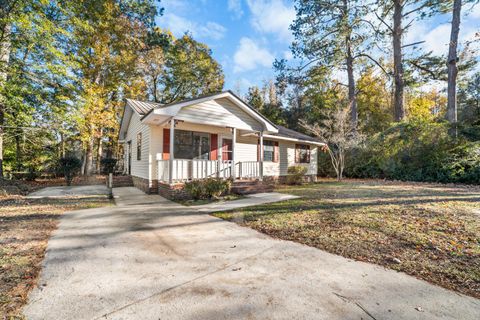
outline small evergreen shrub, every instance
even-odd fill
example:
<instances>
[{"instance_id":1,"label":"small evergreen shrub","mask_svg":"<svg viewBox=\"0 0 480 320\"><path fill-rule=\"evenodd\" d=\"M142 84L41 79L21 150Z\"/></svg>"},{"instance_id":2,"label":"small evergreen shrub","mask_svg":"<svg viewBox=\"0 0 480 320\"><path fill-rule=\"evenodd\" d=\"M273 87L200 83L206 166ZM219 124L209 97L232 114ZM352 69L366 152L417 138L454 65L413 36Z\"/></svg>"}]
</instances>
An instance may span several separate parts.
<instances>
[{"instance_id":1,"label":"small evergreen shrub","mask_svg":"<svg viewBox=\"0 0 480 320\"><path fill-rule=\"evenodd\" d=\"M224 194L228 194L231 188L232 182L231 180L227 180L215 178L207 178L209 179L198 180L194 180L190 182L185 183L184 189L194 200L207 199L215 199L219 197Z\"/></svg>"},{"instance_id":2,"label":"small evergreen shrub","mask_svg":"<svg viewBox=\"0 0 480 320\"><path fill-rule=\"evenodd\" d=\"M101 161L102 173L105 174L114 173L115 168L117 163L117 159L113 158L102 158Z\"/></svg>"},{"instance_id":3,"label":"small evergreen shrub","mask_svg":"<svg viewBox=\"0 0 480 320\"><path fill-rule=\"evenodd\" d=\"M304 181L304 177L307 172L307 168L303 166L289 166L287 170L288 175L287 176L287 184L294 185L299 185L303 183Z\"/></svg>"},{"instance_id":4,"label":"small evergreen shrub","mask_svg":"<svg viewBox=\"0 0 480 320\"><path fill-rule=\"evenodd\" d=\"M65 178L67 185L70 186L72 181L74 177L79 171L81 167L81 160L75 157L64 157L66 158L61 158L59 161L59 166L61 169Z\"/></svg>"},{"instance_id":5,"label":"small evergreen shrub","mask_svg":"<svg viewBox=\"0 0 480 320\"><path fill-rule=\"evenodd\" d=\"M204 180L207 197L216 199L222 195L225 194L229 193L231 188L231 180L227 180L215 178L210 178L205 180Z\"/></svg>"},{"instance_id":6,"label":"small evergreen shrub","mask_svg":"<svg viewBox=\"0 0 480 320\"><path fill-rule=\"evenodd\" d=\"M195 200L205 199L207 197L206 192L205 183L201 180L194 180L190 182L186 182L184 186L184 190Z\"/></svg>"}]
</instances>

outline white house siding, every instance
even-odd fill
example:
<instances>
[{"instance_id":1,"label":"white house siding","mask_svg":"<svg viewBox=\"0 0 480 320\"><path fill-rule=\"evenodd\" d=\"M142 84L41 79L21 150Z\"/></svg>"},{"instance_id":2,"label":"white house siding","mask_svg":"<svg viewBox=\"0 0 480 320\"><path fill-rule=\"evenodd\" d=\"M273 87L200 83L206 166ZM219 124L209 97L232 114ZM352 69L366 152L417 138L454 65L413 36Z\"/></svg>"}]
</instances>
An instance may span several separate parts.
<instances>
[{"instance_id":1,"label":"white house siding","mask_svg":"<svg viewBox=\"0 0 480 320\"><path fill-rule=\"evenodd\" d=\"M307 175L317 175L317 153L318 148L312 145L310 146L311 150L311 154L310 163L307 164L295 163L295 142L279 141L279 162L264 162L264 176L280 176L287 175L287 171L289 166L297 165L307 167Z\"/></svg>"},{"instance_id":2,"label":"white house siding","mask_svg":"<svg viewBox=\"0 0 480 320\"><path fill-rule=\"evenodd\" d=\"M262 130L262 125L255 119L249 115L226 98L221 98L182 108L175 117L177 119L195 123L201 123L209 125L216 125L222 127L235 127L239 129L257 131Z\"/></svg>"},{"instance_id":3,"label":"white house siding","mask_svg":"<svg viewBox=\"0 0 480 320\"><path fill-rule=\"evenodd\" d=\"M154 126L150 126L145 124L141 124L139 115L134 113L130 121L125 141L132 141L132 158L131 175L149 180L150 182L158 179L158 159L162 159L163 147L163 129L170 127ZM264 162L264 176L278 176L287 175L287 170L289 166L296 165L306 166L308 169L307 175L317 175L317 157L318 147L311 145L311 160L309 164L295 164L295 142L279 141L279 162ZM237 134L235 156L237 162L253 161L257 161L257 144L258 138L255 136L241 136L247 132L239 130ZM222 138L232 138L230 129L217 126L197 124L193 123L182 122L177 124L175 129L182 130L186 130L218 134L219 159L221 157L221 142ZM137 133L142 131L142 157L141 161L137 161ZM125 162L128 159L127 148L125 148ZM127 162L124 167L127 168Z\"/></svg>"},{"instance_id":4,"label":"white house siding","mask_svg":"<svg viewBox=\"0 0 480 320\"><path fill-rule=\"evenodd\" d=\"M247 136L243 137L237 134L236 146L236 150L234 150L235 156L235 162L253 161L257 161L257 148L258 138L254 136Z\"/></svg>"},{"instance_id":5,"label":"white house siding","mask_svg":"<svg viewBox=\"0 0 480 320\"><path fill-rule=\"evenodd\" d=\"M127 142L131 141L132 154L131 169L131 175L134 176L146 179L149 179L151 173L149 164L150 160L150 126L140 123L140 117L137 113L133 113L128 128L125 140L125 167L128 171L128 146ZM142 134L142 138L141 159L139 162L137 159L137 135L140 131Z\"/></svg>"},{"instance_id":6,"label":"white house siding","mask_svg":"<svg viewBox=\"0 0 480 320\"><path fill-rule=\"evenodd\" d=\"M163 127L157 126L150 126L151 137L150 141L150 145L151 171L151 179L156 180L158 179L158 159L162 159L163 145Z\"/></svg>"}]
</instances>

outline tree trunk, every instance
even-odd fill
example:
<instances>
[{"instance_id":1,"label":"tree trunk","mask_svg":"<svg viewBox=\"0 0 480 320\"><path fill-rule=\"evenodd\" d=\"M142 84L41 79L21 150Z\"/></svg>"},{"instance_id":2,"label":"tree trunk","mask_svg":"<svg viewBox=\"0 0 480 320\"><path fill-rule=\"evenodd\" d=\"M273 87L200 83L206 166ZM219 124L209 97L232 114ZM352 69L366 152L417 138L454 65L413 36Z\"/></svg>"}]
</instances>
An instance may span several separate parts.
<instances>
[{"instance_id":1,"label":"tree trunk","mask_svg":"<svg viewBox=\"0 0 480 320\"><path fill-rule=\"evenodd\" d=\"M401 121L405 118L404 97L404 72L403 67L402 44L403 29L402 24L403 16L403 0L395 0L394 3L393 26L393 31L392 35L393 43L394 76L394 113L395 121Z\"/></svg>"},{"instance_id":2,"label":"tree trunk","mask_svg":"<svg viewBox=\"0 0 480 320\"><path fill-rule=\"evenodd\" d=\"M81 175L85 175L86 174L85 169L86 171L86 149L82 150L83 152L82 158Z\"/></svg>"},{"instance_id":3,"label":"tree trunk","mask_svg":"<svg viewBox=\"0 0 480 320\"><path fill-rule=\"evenodd\" d=\"M447 107L447 120L455 126L457 121L457 106L456 83L457 75L458 71L457 64L457 50L461 16L461 12L462 0L454 0L454 3L452 16L451 31L449 47L448 59L447 63L448 71L448 87L447 92L448 96ZM456 129L454 129L454 130L456 134Z\"/></svg>"},{"instance_id":4,"label":"tree trunk","mask_svg":"<svg viewBox=\"0 0 480 320\"><path fill-rule=\"evenodd\" d=\"M21 157L22 159L21 152L21 141L20 134L21 134L20 130L16 130L15 135L15 150L16 170L17 172L21 171L22 167L22 162Z\"/></svg>"},{"instance_id":5,"label":"tree trunk","mask_svg":"<svg viewBox=\"0 0 480 320\"><path fill-rule=\"evenodd\" d=\"M354 60L352 55L351 40L351 36L350 31L346 36L345 40L346 52L346 62L348 82L348 96L349 100L350 108L351 121L353 128L357 128L358 119L358 115L356 97L355 86L354 71L353 66ZM348 2L347 0L343 0L343 20L345 21L345 25L349 23L348 18L349 13Z\"/></svg>"},{"instance_id":6,"label":"tree trunk","mask_svg":"<svg viewBox=\"0 0 480 320\"><path fill-rule=\"evenodd\" d=\"M92 137L88 139L85 156L85 169L84 174L87 176L91 176L93 171L93 150L94 146L93 137Z\"/></svg>"},{"instance_id":7,"label":"tree trunk","mask_svg":"<svg viewBox=\"0 0 480 320\"><path fill-rule=\"evenodd\" d=\"M60 135L61 142L60 143L60 154L61 158L65 158L65 136L63 132L61 132Z\"/></svg>"},{"instance_id":8,"label":"tree trunk","mask_svg":"<svg viewBox=\"0 0 480 320\"><path fill-rule=\"evenodd\" d=\"M96 165L96 171L98 175L101 171L101 162L103 150L102 142L102 138L100 136L97 141L97 148Z\"/></svg>"},{"instance_id":9,"label":"tree trunk","mask_svg":"<svg viewBox=\"0 0 480 320\"><path fill-rule=\"evenodd\" d=\"M7 79L7 70L9 63L10 54L11 48L11 24L5 24L3 32L3 40L0 44L0 89L4 87L6 83ZM2 179L4 175L3 170L3 142L5 119L6 97L0 94L0 179Z\"/></svg>"},{"instance_id":10,"label":"tree trunk","mask_svg":"<svg viewBox=\"0 0 480 320\"><path fill-rule=\"evenodd\" d=\"M358 119L358 112L357 108L355 84L353 65L353 58L351 52L350 44L350 40L348 36L347 43L347 55L346 62L347 66L348 84L348 95L350 107L351 117L351 122L354 129L358 128L357 127Z\"/></svg>"}]
</instances>

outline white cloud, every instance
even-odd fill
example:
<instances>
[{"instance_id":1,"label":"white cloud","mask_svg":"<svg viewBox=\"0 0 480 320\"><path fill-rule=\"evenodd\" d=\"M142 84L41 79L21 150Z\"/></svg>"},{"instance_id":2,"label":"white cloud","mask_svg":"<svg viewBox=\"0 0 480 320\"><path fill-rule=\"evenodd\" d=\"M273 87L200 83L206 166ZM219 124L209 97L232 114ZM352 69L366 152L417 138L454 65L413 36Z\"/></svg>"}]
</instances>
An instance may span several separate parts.
<instances>
[{"instance_id":1,"label":"white cloud","mask_svg":"<svg viewBox=\"0 0 480 320\"><path fill-rule=\"evenodd\" d=\"M215 22L208 21L203 25L172 13L170 13L165 15L163 21L168 29L170 29L176 36L180 36L186 32L191 32L194 37L203 38L209 38L215 40L219 40L223 38L226 32L226 28L219 24Z\"/></svg>"},{"instance_id":2,"label":"white cloud","mask_svg":"<svg viewBox=\"0 0 480 320\"><path fill-rule=\"evenodd\" d=\"M441 24L430 31L426 34L424 38L425 42L424 47L427 52L432 51L436 55L440 55L445 54L448 50L448 46L450 34L450 30L451 28L449 24Z\"/></svg>"},{"instance_id":3,"label":"white cloud","mask_svg":"<svg viewBox=\"0 0 480 320\"><path fill-rule=\"evenodd\" d=\"M474 6L470 14L469 13L469 17L476 18L480 18L480 4L478 4Z\"/></svg>"},{"instance_id":4,"label":"white cloud","mask_svg":"<svg viewBox=\"0 0 480 320\"><path fill-rule=\"evenodd\" d=\"M289 50L285 50L283 53L284 59L289 60L293 59L293 55L291 51Z\"/></svg>"},{"instance_id":5,"label":"white cloud","mask_svg":"<svg viewBox=\"0 0 480 320\"><path fill-rule=\"evenodd\" d=\"M255 42L249 38L244 37L240 39L240 43L234 56L234 60L235 64L234 68L234 72L239 72L252 70L259 66L267 67L271 67L274 57L267 49L261 47Z\"/></svg>"},{"instance_id":6,"label":"white cloud","mask_svg":"<svg viewBox=\"0 0 480 320\"><path fill-rule=\"evenodd\" d=\"M423 37L427 34L428 30L428 28L427 24L423 21L415 21L410 28L408 28L404 38L403 41L406 45L419 41L424 41Z\"/></svg>"},{"instance_id":7,"label":"white cloud","mask_svg":"<svg viewBox=\"0 0 480 320\"><path fill-rule=\"evenodd\" d=\"M209 38L216 40L222 39L223 38L225 34L227 29L218 23L209 21L210 22L207 22L205 26L198 26L199 30L198 29L199 35L199 36Z\"/></svg>"},{"instance_id":8,"label":"white cloud","mask_svg":"<svg viewBox=\"0 0 480 320\"><path fill-rule=\"evenodd\" d=\"M232 12L233 13L235 18L239 18L243 16L244 13L242 8L241 1L242 0L228 0L228 11Z\"/></svg>"},{"instance_id":9,"label":"white cloud","mask_svg":"<svg viewBox=\"0 0 480 320\"><path fill-rule=\"evenodd\" d=\"M248 7L252 13L251 23L254 28L260 32L265 33L272 33L277 35L279 40L290 42L293 38L292 34L289 28L295 17L295 8L291 5L288 6L284 4L283 0L247 0Z\"/></svg>"}]
</instances>

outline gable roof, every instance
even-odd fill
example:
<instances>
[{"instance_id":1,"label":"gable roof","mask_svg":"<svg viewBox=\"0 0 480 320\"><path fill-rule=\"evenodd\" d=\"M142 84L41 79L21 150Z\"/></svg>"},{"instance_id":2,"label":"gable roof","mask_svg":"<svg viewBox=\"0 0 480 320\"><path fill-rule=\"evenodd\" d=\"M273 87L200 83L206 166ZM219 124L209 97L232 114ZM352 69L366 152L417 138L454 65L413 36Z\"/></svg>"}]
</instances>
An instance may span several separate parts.
<instances>
[{"instance_id":1,"label":"gable roof","mask_svg":"<svg viewBox=\"0 0 480 320\"><path fill-rule=\"evenodd\" d=\"M126 98L127 106L130 106L133 111L140 115L141 122L143 120L156 111L166 115L173 116L183 107L192 105L206 101L226 97L230 98L237 104L243 106L245 111L247 111L259 121L264 123L265 127L269 133L267 137L299 141L311 142L315 144L323 145L322 141L318 139L273 123L250 105L244 101L230 90L204 95L197 97L183 100L178 102L174 102L166 104L162 104L153 102L145 102ZM126 116L125 111L121 122L121 132L124 125L128 125L128 121L124 124L124 118Z\"/></svg>"},{"instance_id":2,"label":"gable roof","mask_svg":"<svg viewBox=\"0 0 480 320\"><path fill-rule=\"evenodd\" d=\"M277 132L278 130L275 124L274 124L236 95L232 91L228 90L222 92L209 94L194 98L188 99L182 101L165 104L158 104L147 112L141 119L142 121L146 121L154 115L166 117L173 117L184 107L202 103L203 102L223 98L227 98L254 119L261 123L265 130L269 132Z\"/></svg>"}]
</instances>

